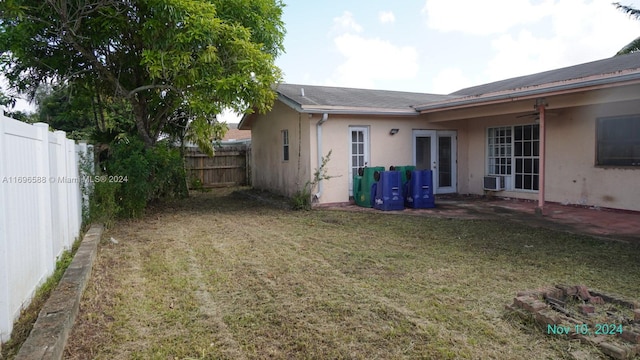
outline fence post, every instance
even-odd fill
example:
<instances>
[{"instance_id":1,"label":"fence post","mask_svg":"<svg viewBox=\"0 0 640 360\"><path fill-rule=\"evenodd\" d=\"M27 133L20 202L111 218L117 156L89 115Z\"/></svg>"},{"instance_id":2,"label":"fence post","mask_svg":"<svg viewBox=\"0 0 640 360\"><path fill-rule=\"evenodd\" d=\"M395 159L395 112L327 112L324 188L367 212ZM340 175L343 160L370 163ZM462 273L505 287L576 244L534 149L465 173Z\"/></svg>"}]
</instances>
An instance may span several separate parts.
<instances>
[{"instance_id":1,"label":"fence post","mask_svg":"<svg viewBox=\"0 0 640 360\"><path fill-rule=\"evenodd\" d=\"M81 181L79 168L80 164L80 156L76 150L76 142L70 139L65 139L66 145L66 172L69 177L73 178L75 182L71 184L72 186L68 197L69 207L73 210L69 216L69 226L71 227L73 236L72 237L71 242L79 235L82 222L81 185Z\"/></svg>"},{"instance_id":2,"label":"fence post","mask_svg":"<svg viewBox=\"0 0 640 360\"><path fill-rule=\"evenodd\" d=\"M13 322L12 314L9 304L9 292L4 290L9 288L9 270L7 227L6 210L4 206L0 206L0 343L8 341ZM0 204L7 204L6 198L4 180L7 174L6 166L4 160L7 155L7 149L5 149L5 123L6 119L3 110L0 108L0 200Z\"/></svg>"},{"instance_id":3,"label":"fence post","mask_svg":"<svg viewBox=\"0 0 640 360\"><path fill-rule=\"evenodd\" d=\"M55 258L53 250L53 243L54 239L51 238L52 230L52 215L51 192L50 186L48 182L34 185L38 194L38 201L39 217L37 227L41 244L47 244L41 248L39 256L41 263L46 265L46 271L41 274L40 283L50 274L55 270ZM49 125L45 123L35 123L34 125L37 129L37 136L39 141L36 145L36 149L39 154L36 166L37 168L35 176L46 176L49 182L51 180L49 176L49 130Z\"/></svg>"},{"instance_id":4,"label":"fence post","mask_svg":"<svg viewBox=\"0 0 640 360\"><path fill-rule=\"evenodd\" d=\"M52 217L58 224L52 224L54 228L59 227L59 234L52 235L61 237L58 239L51 239L55 243L60 244L60 248L55 249L54 256L58 256L66 249L70 248L70 231L68 217L66 214L70 209L66 206L68 194L68 185L66 181L70 179L66 170L67 165L66 142L66 133L63 131L54 131L53 136L56 145L55 158L55 163L49 165L51 166L50 174L55 173L54 177L51 182L52 200L54 200L53 194L57 195L55 200L58 204L52 204Z\"/></svg>"}]
</instances>

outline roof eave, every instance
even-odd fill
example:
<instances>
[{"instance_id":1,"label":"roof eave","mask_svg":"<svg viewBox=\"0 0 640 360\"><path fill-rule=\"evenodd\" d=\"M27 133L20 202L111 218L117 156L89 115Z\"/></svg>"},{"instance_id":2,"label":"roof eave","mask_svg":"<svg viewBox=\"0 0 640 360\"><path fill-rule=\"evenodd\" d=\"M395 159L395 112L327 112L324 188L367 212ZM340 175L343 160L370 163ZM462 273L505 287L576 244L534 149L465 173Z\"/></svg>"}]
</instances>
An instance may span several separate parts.
<instances>
[{"instance_id":1,"label":"roof eave","mask_svg":"<svg viewBox=\"0 0 640 360\"><path fill-rule=\"evenodd\" d=\"M416 116L420 114L413 109L391 109L379 108L357 107L326 106L325 106L302 106L299 111L300 113L317 114L322 114L326 113L328 114L351 115L376 115L399 116Z\"/></svg>"},{"instance_id":2,"label":"roof eave","mask_svg":"<svg viewBox=\"0 0 640 360\"><path fill-rule=\"evenodd\" d=\"M242 117L238 124L237 128L240 130L251 130L250 118L256 113L245 113Z\"/></svg>"},{"instance_id":3,"label":"roof eave","mask_svg":"<svg viewBox=\"0 0 640 360\"><path fill-rule=\"evenodd\" d=\"M278 100L299 113L316 114L324 114L359 115L378 115L401 116L416 116L420 114L413 108L401 109L378 108L364 107L349 107L341 106L319 105L303 105L296 101L284 95L279 93Z\"/></svg>"}]
</instances>

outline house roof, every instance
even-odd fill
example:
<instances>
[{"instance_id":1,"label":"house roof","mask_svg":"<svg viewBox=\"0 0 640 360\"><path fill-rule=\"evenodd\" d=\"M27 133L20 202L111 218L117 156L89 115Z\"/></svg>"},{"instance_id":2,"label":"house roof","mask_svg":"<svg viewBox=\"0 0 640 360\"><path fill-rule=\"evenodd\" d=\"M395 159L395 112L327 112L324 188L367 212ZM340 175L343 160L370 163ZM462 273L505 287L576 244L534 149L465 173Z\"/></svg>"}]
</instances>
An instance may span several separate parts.
<instances>
[{"instance_id":1,"label":"house roof","mask_svg":"<svg viewBox=\"0 0 640 360\"><path fill-rule=\"evenodd\" d=\"M334 87L290 84L279 84L276 90L280 100L300 112L307 113L339 113L346 114L350 113L365 114L417 115L414 105L451 98L454 96L420 93L378 90Z\"/></svg>"},{"instance_id":2,"label":"house roof","mask_svg":"<svg viewBox=\"0 0 640 360\"><path fill-rule=\"evenodd\" d=\"M510 101L517 98L541 96L558 92L566 92L579 91L589 88L640 81L640 52L629 54L553 70L508 79L462 89L450 94L452 98L441 101L435 101L416 106L417 111L429 110L433 111L447 108L477 105L481 103L501 101Z\"/></svg>"},{"instance_id":3,"label":"house roof","mask_svg":"<svg viewBox=\"0 0 640 360\"><path fill-rule=\"evenodd\" d=\"M238 124L228 124L229 128L222 140L224 142L242 141L251 139L251 130L239 130L237 127Z\"/></svg>"},{"instance_id":4,"label":"house roof","mask_svg":"<svg viewBox=\"0 0 640 360\"><path fill-rule=\"evenodd\" d=\"M513 101L520 99L532 98L628 84L640 83L640 52L629 54L543 72L503 80L462 89L447 95L378 90L318 86L291 84L279 84L276 90L279 100L301 113L318 113L343 114L414 116L418 114L444 110ZM251 125L244 121L251 115L243 117L240 123L240 129L248 129Z\"/></svg>"}]
</instances>

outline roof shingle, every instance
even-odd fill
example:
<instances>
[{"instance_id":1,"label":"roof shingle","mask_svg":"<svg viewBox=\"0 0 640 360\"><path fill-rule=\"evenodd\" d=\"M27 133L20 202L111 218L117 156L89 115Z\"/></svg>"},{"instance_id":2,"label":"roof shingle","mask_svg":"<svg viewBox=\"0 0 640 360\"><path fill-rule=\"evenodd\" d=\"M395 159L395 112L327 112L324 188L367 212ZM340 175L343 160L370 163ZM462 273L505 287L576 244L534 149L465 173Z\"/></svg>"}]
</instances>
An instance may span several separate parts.
<instances>
[{"instance_id":1,"label":"roof shingle","mask_svg":"<svg viewBox=\"0 0 640 360\"><path fill-rule=\"evenodd\" d=\"M420 93L363 89L289 84L284 83L277 86L277 91L280 95L285 97L303 108L308 107L339 107L356 109L360 108L415 111L414 105L451 98L453 96Z\"/></svg>"},{"instance_id":2,"label":"roof shingle","mask_svg":"<svg viewBox=\"0 0 640 360\"><path fill-rule=\"evenodd\" d=\"M640 52L605 59L547 71L524 76L517 77L462 89L450 94L456 96L474 96L503 91L512 90L578 79L601 75L618 73L627 70L640 69Z\"/></svg>"}]
</instances>

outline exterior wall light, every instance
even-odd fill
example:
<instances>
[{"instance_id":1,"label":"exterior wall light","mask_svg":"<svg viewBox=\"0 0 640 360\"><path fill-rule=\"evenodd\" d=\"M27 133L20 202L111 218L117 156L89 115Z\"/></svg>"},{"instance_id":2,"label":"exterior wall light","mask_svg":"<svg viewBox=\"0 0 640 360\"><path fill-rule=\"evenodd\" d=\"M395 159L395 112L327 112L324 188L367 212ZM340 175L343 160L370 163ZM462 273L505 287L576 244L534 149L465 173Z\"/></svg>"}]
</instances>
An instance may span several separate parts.
<instances>
[{"instance_id":1,"label":"exterior wall light","mask_svg":"<svg viewBox=\"0 0 640 360\"><path fill-rule=\"evenodd\" d=\"M389 133L390 135L394 135L398 133L399 131L399 129L397 128L392 128Z\"/></svg>"}]
</instances>

